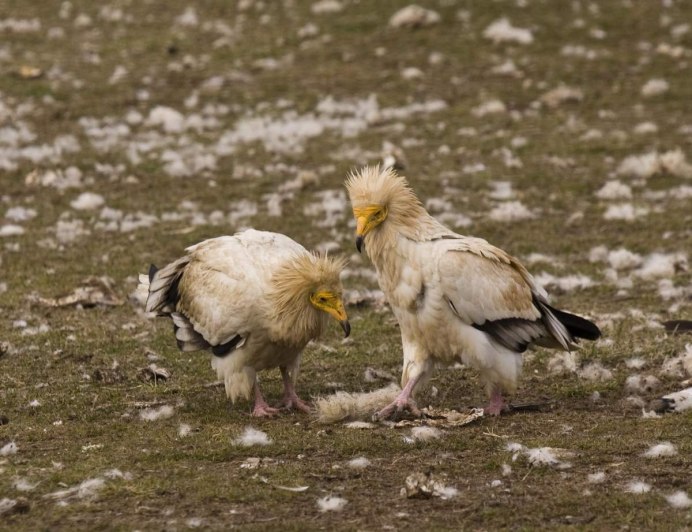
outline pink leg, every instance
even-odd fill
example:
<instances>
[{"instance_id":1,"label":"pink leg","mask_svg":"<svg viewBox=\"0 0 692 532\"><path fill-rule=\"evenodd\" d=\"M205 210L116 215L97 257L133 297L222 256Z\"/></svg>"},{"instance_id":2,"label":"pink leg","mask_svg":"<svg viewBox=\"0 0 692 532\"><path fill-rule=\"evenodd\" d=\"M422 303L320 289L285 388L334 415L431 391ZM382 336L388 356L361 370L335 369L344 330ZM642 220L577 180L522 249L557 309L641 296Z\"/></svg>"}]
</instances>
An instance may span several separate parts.
<instances>
[{"instance_id":1,"label":"pink leg","mask_svg":"<svg viewBox=\"0 0 692 532\"><path fill-rule=\"evenodd\" d=\"M488 415L497 416L501 414L503 410L507 410L508 406L503 397L500 391L493 389L491 396L489 405L484 409L484 414Z\"/></svg>"},{"instance_id":2,"label":"pink leg","mask_svg":"<svg viewBox=\"0 0 692 532\"><path fill-rule=\"evenodd\" d=\"M311 411L310 405L299 398L295 391L293 381L287 368L283 366L280 367L284 388L284 394L279 406L289 409L296 409L306 413Z\"/></svg>"},{"instance_id":3,"label":"pink leg","mask_svg":"<svg viewBox=\"0 0 692 532\"><path fill-rule=\"evenodd\" d=\"M270 417L278 413L279 413L279 409L274 408L269 406L265 400L260 390L257 380L254 385L254 394L255 398L253 410L251 415L254 417Z\"/></svg>"},{"instance_id":4,"label":"pink leg","mask_svg":"<svg viewBox=\"0 0 692 532\"><path fill-rule=\"evenodd\" d=\"M414 415L418 416L422 415L420 410L411 396L413 390L422 375L418 375L408 381L400 393L393 402L378 412L374 414L373 419L376 420L386 419L394 412L400 412L406 408L411 411Z\"/></svg>"}]
</instances>

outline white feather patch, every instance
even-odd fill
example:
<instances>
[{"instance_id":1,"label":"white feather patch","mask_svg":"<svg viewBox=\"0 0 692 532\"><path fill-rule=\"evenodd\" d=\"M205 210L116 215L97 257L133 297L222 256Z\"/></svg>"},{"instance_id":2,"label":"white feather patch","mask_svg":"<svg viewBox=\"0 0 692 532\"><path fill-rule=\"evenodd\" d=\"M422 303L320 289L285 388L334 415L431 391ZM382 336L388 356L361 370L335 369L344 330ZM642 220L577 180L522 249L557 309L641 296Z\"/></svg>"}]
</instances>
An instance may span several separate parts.
<instances>
[{"instance_id":1,"label":"white feather patch","mask_svg":"<svg viewBox=\"0 0 692 532\"><path fill-rule=\"evenodd\" d=\"M336 511L342 511L348 502L346 499L340 497L334 496L327 496L317 500L317 506L321 512Z\"/></svg>"},{"instance_id":2,"label":"white feather patch","mask_svg":"<svg viewBox=\"0 0 692 532\"><path fill-rule=\"evenodd\" d=\"M158 408L151 408L143 410L140 414L140 418L145 421L156 421L161 419L165 419L173 416L174 412L174 408L169 405L163 405Z\"/></svg>"},{"instance_id":3,"label":"white feather patch","mask_svg":"<svg viewBox=\"0 0 692 532\"><path fill-rule=\"evenodd\" d=\"M624 491L635 494L641 494L648 493L651 489L651 485L642 481L631 481L625 486Z\"/></svg>"},{"instance_id":4,"label":"white feather patch","mask_svg":"<svg viewBox=\"0 0 692 532\"><path fill-rule=\"evenodd\" d=\"M595 473L589 474L587 478L589 483L591 483L596 484L604 482L606 478L606 474L602 471L599 471Z\"/></svg>"},{"instance_id":5,"label":"white feather patch","mask_svg":"<svg viewBox=\"0 0 692 532\"><path fill-rule=\"evenodd\" d=\"M246 447L257 445L268 445L272 443L272 441L267 434L250 426L247 426L242 434L233 441L235 445Z\"/></svg>"},{"instance_id":6,"label":"white feather patch","mask_svg":"<svg viewBox=\"0 0 692 532\"><path fill-rule=\"evenodd\" d=\"M443 432L441 430L434 427L426 426L420 426L418 427L413 427L411 430L411 436L414 441L423 441L423 442L441 438L443 436Z\"/></svg>"},{"instance_id":7,"label":"white feather patch","mask_svg":"<svg viewBox=\"0 0 692 532\"><path fill-rule=\"evenodd\" d=\"M0 456L7 456L18 453L17 452L18 448L15 442L9 442L1 448L0 449Z\"/></svg>"},{"instance_id":8,"label":"white feather patch","mask_svg":"<svg viewBox=\"0 0 692 532\"><path fill-rule=\"evenodd\" d=\"M399 386L393 383L387 387L366 393L350 393L341 391L329 396L318 398L315 403L319 423L333 423L350 419L355 420L369 419L373 413L385 407L393 401L401 390Z\"/></svg>"},{"instance_id":9,"label":"white feather patch","mask_svg":"<svg viewBox=\"0 0 692 532\"><path fill-rule=\"evenodd\" d=\"M669 504L675 508L685 509L692 507L692 499L688 496L686 492L680 490L666 496L666 499Z\"/></svg>"},{"instance_id":10,"label":"white feather patch","mask_svg":"<svg viewBox=\"0 0 692 532\"><path fill-rule=\"evenodd\" d=\"M371 465L371 461L365 457L360 457L351 460L347 463L349 467L355 469L363 469L367 468Z\"/></svg>"},{"instance_id":11,"label":"white feather patch","mask_svg":"<svg viewBox=\"0 0 692 532\"><path fill-rule=\"evenodd\" d=\"M678 454L677 448L673 444L669 442L664 442L651 446L643 455L644 457L651 458L665 457L674 456Z\"/></svg>"}]
</instances>

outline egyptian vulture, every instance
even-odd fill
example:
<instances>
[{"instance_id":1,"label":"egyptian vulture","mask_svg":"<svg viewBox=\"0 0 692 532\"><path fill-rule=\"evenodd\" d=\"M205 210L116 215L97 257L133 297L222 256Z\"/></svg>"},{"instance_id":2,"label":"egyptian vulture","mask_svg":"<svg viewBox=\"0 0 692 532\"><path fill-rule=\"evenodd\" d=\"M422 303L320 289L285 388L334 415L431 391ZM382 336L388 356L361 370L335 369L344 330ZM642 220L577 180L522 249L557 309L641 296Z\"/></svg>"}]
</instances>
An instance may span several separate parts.
<instances>
[{"instance_id":1,"label":"egyptian vulture","mask_svg":"<svg viewBox=\"0 0 692 532\"><path fill-rule=\"evenodd\" d=\"M261 393L255 372L279 366L285 390L280 407L309 411L309 406L297 396L294 386L298 373L302 351L308 342L321 334L330 316L338 320L347 337L351 331L342 300L342 286L339 278L343 261L311 253L285 235L248 229L237 234L210 239L187 248L185 256L160 269L152 265L148 276L140 276L141 288L147 289L146 311L172 318L177 345L181 351L211 350L212 366L224 382L227 395L232 401L254 395L253 416L270 416L280 411L268 405Z\"/></svg>"},{"instance_id":2,"label":"egyptian vulture","mask_svg":"<svg viewBox=\"0 0 692 532\"><path fill-rule=\"evenodd\" d=\"M400 325L403 349L402 391L393 402L375 415L381 419L405 408L419 414L413 396L415 388L429 377L435 363L448 364L461 361L478 369L491 398L485 413L498 416L507 406L502 394L515 392L522 367L522 353L533 344L571 349L580 337L592 340L601 336L598 327L586 319L550 307L544 291L537 287L532 277L518 260L482 239L456 234L428 214L404 177L397 176L394 170L367 167L348 177L346 184L356 222L356 245L359 251L364 247L377 271L378 281Z\"/></svg>"}]
</instances>

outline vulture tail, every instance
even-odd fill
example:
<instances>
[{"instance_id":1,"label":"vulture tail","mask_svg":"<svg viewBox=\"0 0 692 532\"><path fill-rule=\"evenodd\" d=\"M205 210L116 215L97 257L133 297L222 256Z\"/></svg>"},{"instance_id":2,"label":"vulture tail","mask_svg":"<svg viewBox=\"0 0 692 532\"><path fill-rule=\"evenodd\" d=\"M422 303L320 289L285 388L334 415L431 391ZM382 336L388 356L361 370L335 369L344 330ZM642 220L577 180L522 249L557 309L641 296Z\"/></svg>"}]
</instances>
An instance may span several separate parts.
<instances>
[{"instance_id":1,"label":"vulture tail","mask_svg":"<svg viewBox=\"0 0 692 532\"><path fill-rule=\"evenodd\" d=\"M601 335L601 330L592 322L579 316L556 309L544 303L544 305L561 323L569 332L573 337L591 340L597 340Z\"/></svg>"}]
</instances>

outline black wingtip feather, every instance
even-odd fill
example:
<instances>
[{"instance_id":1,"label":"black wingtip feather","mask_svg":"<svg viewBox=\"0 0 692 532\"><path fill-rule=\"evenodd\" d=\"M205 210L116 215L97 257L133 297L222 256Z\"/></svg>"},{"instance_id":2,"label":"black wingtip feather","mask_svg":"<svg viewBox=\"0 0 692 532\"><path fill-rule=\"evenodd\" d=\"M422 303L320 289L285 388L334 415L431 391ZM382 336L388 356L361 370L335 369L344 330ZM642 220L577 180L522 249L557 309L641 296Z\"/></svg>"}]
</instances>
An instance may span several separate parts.
<instances>
[{"instance_id":1,"label":"black wingtip feather","mask_svg":"<svg viewBox=\"0 0 692 532\"><path fill-rule=\"evenodd\" d=\"M559 310L547 305L546 305L555 316L567 329L574 337L590 340L597 340L601 335L600 329L592 322L582 317Z\"/></svg>"},{"instance_id":2,"label":"black wingtip feather","mask_svg":"<svg viewBox=\"0 0 692 532\"><path fill-rule=\"evenodd\" d=\"M148 275L150 283L152 282L155 275L159 270L160 269L153 264L151 264L149 270Z\"/></svg>"}]
</instances>

